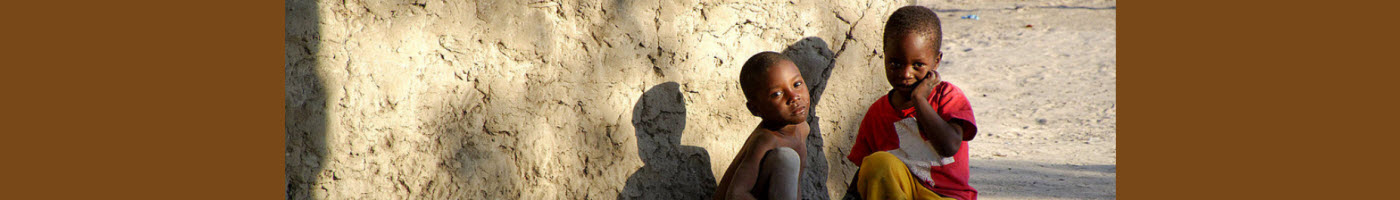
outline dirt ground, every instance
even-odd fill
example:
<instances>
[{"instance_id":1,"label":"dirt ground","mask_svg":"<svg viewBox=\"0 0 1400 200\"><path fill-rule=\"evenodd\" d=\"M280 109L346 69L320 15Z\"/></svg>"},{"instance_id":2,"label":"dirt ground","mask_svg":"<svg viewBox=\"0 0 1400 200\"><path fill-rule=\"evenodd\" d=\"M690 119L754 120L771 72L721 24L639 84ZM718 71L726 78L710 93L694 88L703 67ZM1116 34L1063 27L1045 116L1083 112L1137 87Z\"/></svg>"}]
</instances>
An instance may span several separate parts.
<instances>
[{"instance_id":1,"label":"dirt ground","mask_svg":"<svg viewBox=\"0 0 1400 200\"><path fill-rule=\"evenodd\" d=\"M701 0L623 1L356 1L287 0L286 72L287 196L299 199L710 199L717 181L758 119L745 112L736 77L744 59L760 51L779 51L794 58L812 90L813 106L808 152L810 165L803 177L804 199L840 199L856 167L845 159L865 109L891 87L883 78L880 36L886 18L894 9L907 4L927 5L939 12L945 31L943 79L961 87L972 101L980 131L971 145L972 185L980 190L980 199L1115 199L1116 189L1116 1L782 1L736 2ZM975 14L979 19L960 19Z\"/></svg>"},{"instance_id":2,"label":"dirt ground","mask_svg":"<svg viewBox=\"0 0 1400 200\"><path fill-rule=\"evenodd\" d=\"M944 18L949 65L942 70L949 81L959 84L969 95L980 124L981 134L972 144L972 185L978 188L982 199L1115 199L1116 155L1116 5L1112 1L1035 4L1007 3L990 3L958 8L940 9L943 16L978 15L979 20Z\"/></svg>"}]
</instances>

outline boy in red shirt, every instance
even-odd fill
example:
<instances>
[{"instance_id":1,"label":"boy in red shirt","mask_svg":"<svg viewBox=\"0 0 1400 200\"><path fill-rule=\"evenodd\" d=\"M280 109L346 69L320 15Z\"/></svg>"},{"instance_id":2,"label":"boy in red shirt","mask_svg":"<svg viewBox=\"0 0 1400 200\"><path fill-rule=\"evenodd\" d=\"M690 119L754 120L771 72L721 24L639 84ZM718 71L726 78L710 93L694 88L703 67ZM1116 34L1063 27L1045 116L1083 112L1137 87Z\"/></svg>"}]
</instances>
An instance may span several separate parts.
<instances>
[{"instance_id":1,"label":"boy in red shirt","mask_svg":"<svg viewBox=\"0 0 1400 200\"><path fill-rule=\"evenodd\" d=\"M887 21L884 37L886 78L894 88L870 106L859 128L857 137L848 159L860 167L855 184L858 194L865 199L947 199L976 200L977 191L969 185L968 147L966 142L973 139L977 130L970 105L960 89L950 83L941 81L936 71L941 61L941 23L933 11L923 6L906 6L895 11Z\"/></svg>"}]
</instances>

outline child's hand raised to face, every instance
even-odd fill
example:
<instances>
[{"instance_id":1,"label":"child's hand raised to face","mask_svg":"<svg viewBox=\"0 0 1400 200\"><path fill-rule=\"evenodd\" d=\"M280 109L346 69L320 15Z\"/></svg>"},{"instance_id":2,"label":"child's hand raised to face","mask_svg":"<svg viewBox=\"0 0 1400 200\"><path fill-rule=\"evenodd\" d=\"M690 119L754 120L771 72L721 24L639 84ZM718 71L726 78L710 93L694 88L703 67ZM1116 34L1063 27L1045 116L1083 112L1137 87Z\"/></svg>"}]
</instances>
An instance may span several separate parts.
<instances>
[{"instance_id":1,"label":"child's hand raised to face","mask_svg":"<svg viewBox=\"0 0 1400 200\"><path fill-rule=\"evenodd\" d=\"M910 100L919 100L917 99L927 100L927 99L934 89L941 81L939 74L935 71L930 70L923 80L920 80L913 91L913 98Z\"/></svg>"}]
</instances>

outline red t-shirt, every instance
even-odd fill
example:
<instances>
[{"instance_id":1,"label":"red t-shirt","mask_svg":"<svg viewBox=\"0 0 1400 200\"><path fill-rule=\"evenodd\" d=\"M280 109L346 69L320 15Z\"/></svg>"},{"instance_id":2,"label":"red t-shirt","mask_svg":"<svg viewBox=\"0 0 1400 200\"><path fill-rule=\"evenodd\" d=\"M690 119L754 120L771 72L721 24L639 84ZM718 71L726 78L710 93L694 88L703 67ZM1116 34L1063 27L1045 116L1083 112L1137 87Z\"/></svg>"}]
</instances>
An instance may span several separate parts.
<instances>
[{"instance_id":1,"label":"red t-shirt","mask_svg":"<svg viewBox=\"0 0 1400 200\"><path fill-rule=\"evenodd\" d=\"M977 130L971 107L967 99L959 88L946 81L935 87L929 98L931 105L936 108L937 114L951 124L956 123L963 128L963 140L960 145L959 151L954 156L954 162L941 166L933 166L930 171L933 184L925 182L924 186L936 193L948 197L964 200L976 200L977 190L968 184L969 176L969 151L967 142L973 139ZM904 110L895 110L890 104L887 95L877 100L868 110L859 128L855 143L847 159L859 166L865 157L876 152L899 149L899 141L894 123L904 119L914 116L916 109L912 107Z\"/></svg>"}]
</instances>

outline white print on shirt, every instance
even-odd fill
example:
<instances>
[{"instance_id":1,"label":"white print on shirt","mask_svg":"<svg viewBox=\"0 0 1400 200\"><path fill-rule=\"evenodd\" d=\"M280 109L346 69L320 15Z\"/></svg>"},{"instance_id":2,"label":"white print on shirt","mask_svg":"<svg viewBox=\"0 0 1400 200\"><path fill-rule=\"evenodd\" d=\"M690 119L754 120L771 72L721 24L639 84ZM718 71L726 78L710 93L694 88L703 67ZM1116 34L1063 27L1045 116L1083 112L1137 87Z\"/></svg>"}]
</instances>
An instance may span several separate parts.
<instances>
[{"instance_id":1,"label":"white print on shirt","mask_svg":"<svg viewBox=\"0 0 1400 200\"><path fill-rule=\"evenodd\" d=\"M934 166L941 166L955 162L954 157L939 157L937 151L933 149L930 143L922 138L915 117L910 117L894 123L895 129L899 139L899 148L894 150L886 151L897 157L909 167L912 174L916 177L926 182L932 182L930 168Z\"/></svg>"}]
</instances>

